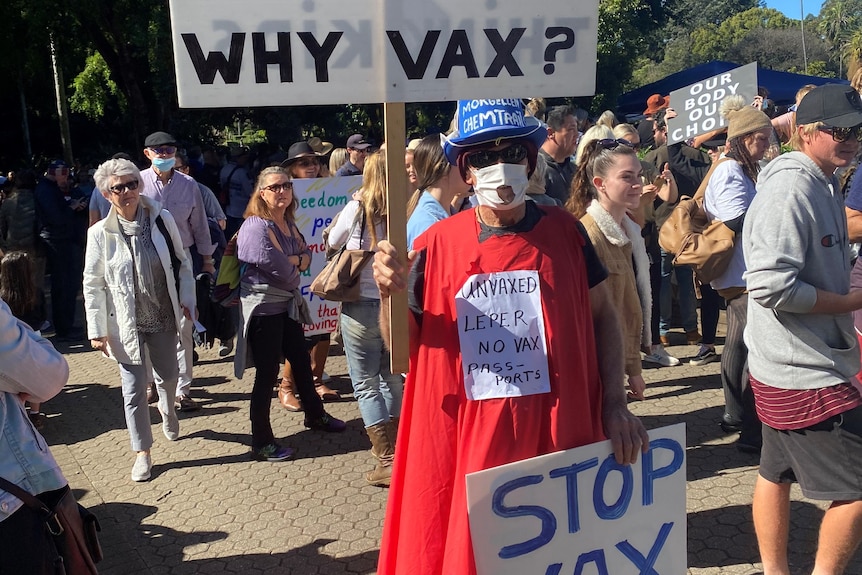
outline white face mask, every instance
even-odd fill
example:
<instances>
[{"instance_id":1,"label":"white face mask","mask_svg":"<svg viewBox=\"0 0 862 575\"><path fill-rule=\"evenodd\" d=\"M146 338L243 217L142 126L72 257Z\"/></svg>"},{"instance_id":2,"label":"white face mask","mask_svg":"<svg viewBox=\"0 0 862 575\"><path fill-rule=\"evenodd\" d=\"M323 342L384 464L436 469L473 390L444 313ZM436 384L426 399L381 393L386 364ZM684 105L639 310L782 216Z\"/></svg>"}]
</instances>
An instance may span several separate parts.
<instances>
[{"instance_id":1,"label":"white face mask","mask_svg":"<svg viewBox=\"0 0 862 575\"><path fill-rule=\"evenodd\" d=\"M527 166L520 164L497 163L490 166L476 170L472 170L475 182L473 187L479 204L496 210L510 210L522 205L525 201L526 191L528 183ZM510 186L515 196L502 198L498 192L499 187Z\"/></svg>"}]
</instances>

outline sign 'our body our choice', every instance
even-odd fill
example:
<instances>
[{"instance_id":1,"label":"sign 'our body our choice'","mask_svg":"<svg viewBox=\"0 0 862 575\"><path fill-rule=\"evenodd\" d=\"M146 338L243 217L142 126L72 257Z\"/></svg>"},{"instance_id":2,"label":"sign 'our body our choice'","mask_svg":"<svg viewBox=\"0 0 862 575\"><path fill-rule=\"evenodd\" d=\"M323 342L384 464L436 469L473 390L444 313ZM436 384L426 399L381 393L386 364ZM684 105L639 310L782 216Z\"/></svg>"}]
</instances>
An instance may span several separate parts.
<instances>
[{"instance_id":1,"label":"sign 'our body our choice'","mask_svg":"<svg viewBox=\"0 0 862 575\"><path fill-rule=\"evenodd\" d=\"M719 110L722 99L735 94L742 95L747 105L752 102L757 94L757 64L754 62L705 79L670 93L670 105L677 112L678 116L667 121L668 144L677 143L726 126L728 121L720 115Z\"/></svg>"},{"instance_id":2,"label":"sign 'our body our choice'","mask_svg":"<svg viewBox=\"0 0 862 575\"><path fill-rule=\"evenodd\" d=\"M533 95L552 97L593 95L595 90L598 0L495 0L488 2L405 0L305 0L287 3L279 0L252 0L242 3L224 0L170 0L170 7L179 101L180 107L286 106L290 105L397 102L426 102L489 97L523 97Z\"/></svg>"},{"instance_id":3,"label":"sign 'our body our choice'","mask_svg":"<svg viewBox=\"0 0 862 575\"><path fill-rule=\"evenodd\" d=\"M473 551L479 575L607 575L684 574L687 567L685 432L684 423L649 431L650 449L631 466L616 465L609 441L545 455L466 475L468 510Z\"/></svg>"}]
</instances>

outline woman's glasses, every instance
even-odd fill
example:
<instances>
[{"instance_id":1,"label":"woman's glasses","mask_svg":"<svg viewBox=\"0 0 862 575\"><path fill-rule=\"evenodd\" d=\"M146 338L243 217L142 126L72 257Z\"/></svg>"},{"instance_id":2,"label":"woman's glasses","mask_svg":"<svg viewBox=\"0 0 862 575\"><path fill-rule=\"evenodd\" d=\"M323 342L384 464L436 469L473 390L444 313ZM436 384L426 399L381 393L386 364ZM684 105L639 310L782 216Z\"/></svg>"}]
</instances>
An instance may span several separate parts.
<instances>
[{"instance_id":1,"label":"woman's glasses","mask_svg":"<svg viewBox=\"0 0 862 575\"><path fill-rule=\"evenodd\" d=\"M597 140L597 145L605 149L612 150L617 148L622 145L630 148L635 149L635 144L634 144L628 140L619 138L621 139L603 139Z\"/></svg>"},{"instance_id":2,"label":"woman's glasses","mask_svg":"<svg viewBox=\"0 0 862 575\"><path fill-rule=\"evenodd\" d=\"M516 143L499 150L480 150L472 153L467 156L466 161L468 166L479 169L488 167L499 162L510 164L518 164L526 158L528 151L526 146L522 144Z\"/></svg>"},{"instance_id":3,"label":"woman's glasses","mask_svg":"<svg viewBox=\"0 0 862 575\"><path fill-rule=\"evenodd\" d=\"M139 180L130 180L132 181L117 184L113 186L109 187L109 191L116 195L124 194L127 191L133 191L137 189L139 184Z\"/></svg>"},{"instance_id":4,"label":"woman's glasses","mask_svg":"<svg viewBox=\"0 0 862 575\"><path fill-rule=\"evenodd\" d=\"M268 186L264 186L260 189L275 193L280 193L289 191L293 192L293 183L289 181L281 183L273 184Z\"/></svg>"},{"instance_id":5,"label":"woman's glasses","mask_svg":"<svg viewBox=\"0 0 862 575\"><path fill-rule=\"evenodd\" d=\"M849 128L823 126L818 128L819 131L830 133L834 141L838 143L844 143L852 137L857 141L862 142L862 126L857 126Z\"/></svg>"}]
</instances>

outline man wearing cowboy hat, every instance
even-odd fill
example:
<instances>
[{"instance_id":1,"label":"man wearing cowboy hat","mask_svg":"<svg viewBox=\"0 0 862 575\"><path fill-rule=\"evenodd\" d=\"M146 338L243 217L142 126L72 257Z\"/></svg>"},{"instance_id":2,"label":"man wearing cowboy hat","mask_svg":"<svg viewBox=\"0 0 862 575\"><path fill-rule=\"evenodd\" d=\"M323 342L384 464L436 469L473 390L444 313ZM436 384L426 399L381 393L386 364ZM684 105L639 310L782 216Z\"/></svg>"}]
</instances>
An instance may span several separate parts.
<instances>
[{"instance_id":1,"label":"man wearing cowboy hat","mask_svg":"<svg viewBox=\"0 0 862 575\"><path fill-rule=\"evenodd\" d=\"M465 476L469 473L610 438L619 464L630 464L649 442L641 422L628 411L624 383L621 329L604 281L607 275L581 224L568 211L524 201L527 184L547 132L535 118L524 116L520 99L459 100L456 113L456 131L441 140L445 156L477 194L478 206L436 223L415 240L409 280L403 277L392 246L382 241L374 263L375 277L384 299L391 291L407 289L411 312L411 356L378 569L380 575L415 573L476 574L468 521ZM535 344L529 352L512 343L525 336Z\"/></svg>"}]
</instances>

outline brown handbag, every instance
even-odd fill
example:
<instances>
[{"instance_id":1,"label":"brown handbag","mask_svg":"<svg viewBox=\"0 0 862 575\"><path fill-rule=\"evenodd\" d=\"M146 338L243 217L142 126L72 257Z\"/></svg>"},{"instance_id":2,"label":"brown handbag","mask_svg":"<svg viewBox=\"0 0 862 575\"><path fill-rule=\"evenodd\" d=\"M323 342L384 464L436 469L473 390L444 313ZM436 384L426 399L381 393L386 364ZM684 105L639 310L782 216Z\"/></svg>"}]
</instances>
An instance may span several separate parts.
<instances>
[{"instance_id":1,"label":"brown handbag","mask_svg":"<svg viewBox=\"0 0 862 575\"><path fill-rule=\"evenodd\" d=\"M716 166L723 161L730 161L728 157L713 164L694 196L681 199L661 228L659 234L659 244L666 251L674 255L673 265L687 265L693 269L699 281L704 284L709 283L724 273L733 256L735 232L720 221L711 221L703 207L704 194L709 180Z\"/></svg>"},{"instance_id":2,"label":"brown handbag","mask_svg":"<svg viewBox=\"0 0 862 575\"><path fill-rule=\"evenodd\" d=\"M358 301L360 297L360 278L362 271L374 255L374 251L364 250L346 250L347 240L341 247L327 258L327 264L312 282L310 288L315 295L329 301L352 302ZM364 234L366 219L364 211L360 203L361 220L360 239ZM348 235L348 242L357 224L355 219Z\"/></svg>"}]
</instances>

